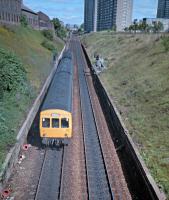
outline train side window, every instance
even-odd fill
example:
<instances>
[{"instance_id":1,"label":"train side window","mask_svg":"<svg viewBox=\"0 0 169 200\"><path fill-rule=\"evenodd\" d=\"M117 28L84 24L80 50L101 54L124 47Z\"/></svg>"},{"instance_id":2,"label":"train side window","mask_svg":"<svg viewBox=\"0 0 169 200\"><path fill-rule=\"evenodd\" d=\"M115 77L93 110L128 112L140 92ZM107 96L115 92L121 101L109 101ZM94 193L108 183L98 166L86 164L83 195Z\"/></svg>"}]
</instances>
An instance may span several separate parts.
<instances>
[{"instance_id":1,"label":"train side window","mask_svg":"<svg viewBox=\"0 0 169 200\"><path fill-rule=\"evenodd\" d=\"M42 127L47 128L51 127L50 126L50 118L43 118L42 121Z\"/></svg>"},{"instance_id":2,"label":"train side window","mask_svg":"<svg viewBox=\"0 0 169 200\"><path fill-rule=\"evenodd\" d=\"M69 119L67 118L62 118L61 121L61 127L64 128L69 128Z\"/></svg>"},{"instance_id":3,"label":"train side window","mask_svg":"<svg viewBox=\"0 0 169 200\"><path fill-rule=\"evenodd\" d=\"M53 117L52 122L52 128L59 128L59 119L54 118L56 119L54 119Z\"/></svg>"}]
</instances>

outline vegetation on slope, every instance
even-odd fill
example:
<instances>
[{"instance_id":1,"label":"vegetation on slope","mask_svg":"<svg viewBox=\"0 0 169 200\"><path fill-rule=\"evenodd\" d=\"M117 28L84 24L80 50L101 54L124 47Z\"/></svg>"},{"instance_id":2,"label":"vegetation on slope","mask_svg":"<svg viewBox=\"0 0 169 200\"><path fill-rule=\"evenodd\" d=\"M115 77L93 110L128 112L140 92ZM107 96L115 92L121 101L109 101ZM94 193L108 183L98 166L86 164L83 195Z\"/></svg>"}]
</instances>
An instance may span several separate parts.
<instances>
[{"instance_id":1,"label":"vegetation on slope","mask_svg":"<svg viewBox=\"0 0 169 200\"><path fill-rule=\"evenodd\" d=\"M18 27L8 28L0 27L0 128L0 170L2 169L2 165L5 158L6 154L15 142L16 135L25 118L28 111L33 101L36 97L41 88L42 85L49 74L51 70L52 66L52 52L43 47L41 44L46 39L41 32L33 30L28 28ZM53 44L59 52L63 47L63 42L59 39L53 41Z\"/></svg>"},{"instance_id":2,"label":"vegetation on slope","mask_svg":"<svg viewBox=\"0 0 169 200\"><path fill-rule=\"evenodd\" d=\"M156 181L164 190L169 197L169 125L168 121L169 113L169 67L168 63L169 54L168 50L169 42L168 36L162 37L159 35L139 34L141 35L127 34L113 34L110 32L101 32L99 33L94 33L83 37L83 41L92 60L96 52L100 54L105 60L107 64L107 68L100 76L104 84L118 108L126 125L129 130L133 140L139 149L147 165Z\"/></svg>"}]
</instances>

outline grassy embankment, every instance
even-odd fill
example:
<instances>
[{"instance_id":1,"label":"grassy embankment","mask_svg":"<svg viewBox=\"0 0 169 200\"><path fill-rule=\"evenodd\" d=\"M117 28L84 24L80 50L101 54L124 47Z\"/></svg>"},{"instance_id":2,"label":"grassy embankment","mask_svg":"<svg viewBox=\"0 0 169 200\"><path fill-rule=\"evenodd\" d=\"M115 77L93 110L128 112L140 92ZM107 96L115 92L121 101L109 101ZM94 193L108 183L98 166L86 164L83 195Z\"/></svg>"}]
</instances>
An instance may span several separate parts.
<instances>
[{"instance_id":1,"label":"grassy embankment","mask_svg":"<svg viewBox=\"0 0 169 200\"><path fill-rule=\"evenodd\" d=\"M107 68L100 76L100 77L119 110L126 125L129 130L133 140L139 149L142 156L156 181L163 189L169 197L169 116L169 54L166 42L169 42L168 38L165 40L155 35L116 35L110 32L101 32L87 35L82 40L86 47L92 61L94 61L94 53L97 52L105 59Z\"/></svg>"},{"instance_id":2,"label":"grassy embankment","mask_svg":"<svg viewBox=\"0 0 169 200\"><path fill-rule=\"evenodd\" d=\"M0 171L7 153L11 147L15 142L16 135L20 127L23 122L30 107L37 95L50 72L52 67L52 52L48 50L42 46L43 41L47 40L42 34L41 32L26 28L19 27L15 28L6 28L0 27L0 70L1 74L0 101L0 127L1 125L0 134ZM64 45L64 44L59 38L52 42L56 49L60 52ZM47 41L50 43L52 41ZM4 74L2 77L2 72ZM4 71L7 70L7 73Z\"/></svg>"}]
</instances>

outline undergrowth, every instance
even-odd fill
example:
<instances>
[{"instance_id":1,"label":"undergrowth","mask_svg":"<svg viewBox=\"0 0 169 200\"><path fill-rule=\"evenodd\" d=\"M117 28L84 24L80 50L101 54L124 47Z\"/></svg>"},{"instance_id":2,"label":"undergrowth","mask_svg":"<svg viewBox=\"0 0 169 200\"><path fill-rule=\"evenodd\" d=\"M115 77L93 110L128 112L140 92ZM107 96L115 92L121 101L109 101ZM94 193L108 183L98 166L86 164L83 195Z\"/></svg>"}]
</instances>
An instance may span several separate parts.
<instances>
[{"instance_id":1,"label":"undergrowth","mask_svg":"<svg viewBox=\"0 0 169 200\"><path fill-rule=\"evenodd\" d=\"M84 36L83 41L91 58L94 62L94 57L95 51L102 56L107 62L107 68L100 76L105 86L118 108L135 144L136 144L145 162L158 185L165 191L169 199L169 125L168 121L169 117L169 66L168 62L169 54L169 34L162 35L160 34L114 34L111 32L101 32L99 33L94 33Z\"/></svg>"}]
</instances>

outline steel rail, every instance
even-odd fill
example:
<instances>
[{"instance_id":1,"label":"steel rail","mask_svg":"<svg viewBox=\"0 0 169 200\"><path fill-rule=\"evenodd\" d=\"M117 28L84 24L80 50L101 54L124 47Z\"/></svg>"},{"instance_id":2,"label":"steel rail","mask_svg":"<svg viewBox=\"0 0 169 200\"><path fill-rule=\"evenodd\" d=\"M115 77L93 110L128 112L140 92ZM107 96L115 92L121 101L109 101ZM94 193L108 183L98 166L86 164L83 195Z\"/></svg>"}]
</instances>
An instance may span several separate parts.
<instances>
[{"instance_id":1,"label":"steel rail","mask_svg":"<svg viewBox=\"0 0 169 200\"><path fill-rule=\"evenodd\" d=\"M62 165L64 153L64 148L60 148L62 149L47 149L44 156L44 160L43 163L39 180L37 189L36 191L35 200L45 200L49 199L51 200L55 200L59 198L61 175Z\"/></svg>"},{"instance_id":2,"label":"steel rail","mask_svg":"<svg viewBox=\"0 0 169 200\"><path fill-rule=\"evenodd\" d=\"M83 123L84 139L86 156L87 168L88 185L89 195L89 199L114 199L113 194L111 190L107 174L104 161L103 154L99 140L98 133L94 116L92 108L91 101L88 90L87 83L84 73L84 65L82 56L81 55L80 48L77 39L75 43L76 47L76 53L79 70L80 89L81 103L82 115Z\"/></svg>"}]
</instances>

